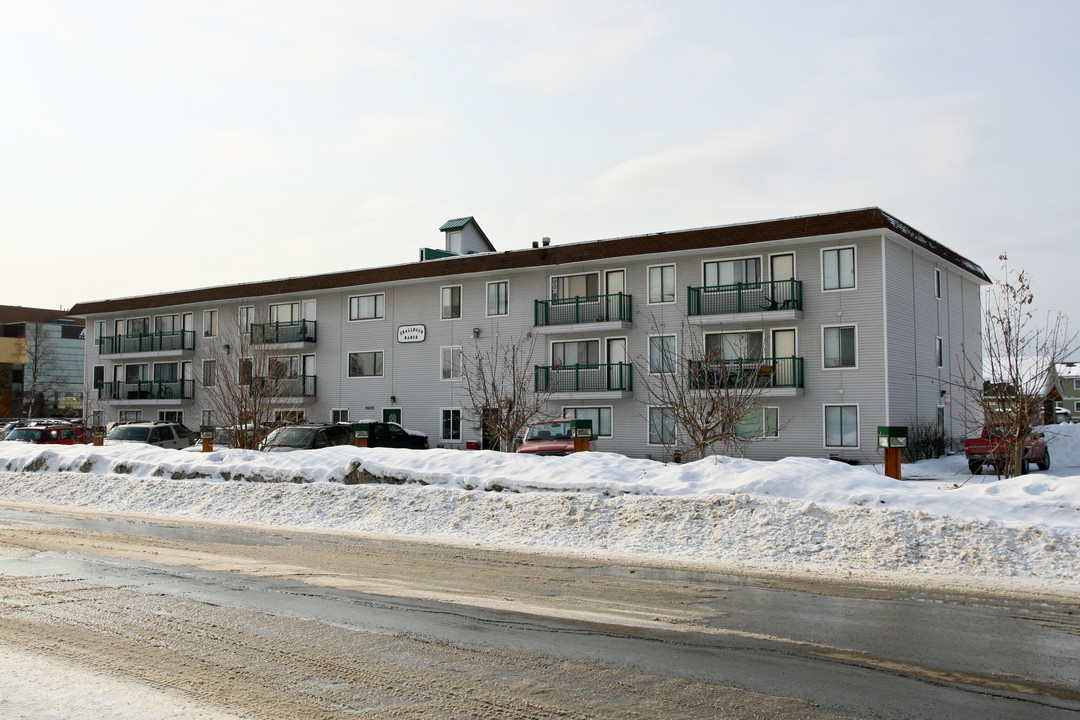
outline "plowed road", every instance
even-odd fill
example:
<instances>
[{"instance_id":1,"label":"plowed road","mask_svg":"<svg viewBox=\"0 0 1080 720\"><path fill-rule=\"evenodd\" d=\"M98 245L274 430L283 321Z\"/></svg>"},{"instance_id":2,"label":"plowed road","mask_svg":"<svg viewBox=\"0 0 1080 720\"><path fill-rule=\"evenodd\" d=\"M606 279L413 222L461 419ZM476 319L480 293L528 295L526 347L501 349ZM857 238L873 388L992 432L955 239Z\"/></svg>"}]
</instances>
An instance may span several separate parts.
<instances>
[{"instance_id":1,"label":"plowed road","mask_svg":"<svg viewBox=\"0 0 1080 720\"><path fill-rule=\"evenodd\" d=\"M335 718L927 718L1080 718L1080 622L1072 605L891 590L804 584L466 548L294 532L244 529L0 507L0 690L7 694L7 717L32 716L27 707L50 704L51 717L109 717L251 718L269 720ZM25 668L37 661L55 664L62 676L6 673L5 662Z\"/></svg>"}]
</instances>

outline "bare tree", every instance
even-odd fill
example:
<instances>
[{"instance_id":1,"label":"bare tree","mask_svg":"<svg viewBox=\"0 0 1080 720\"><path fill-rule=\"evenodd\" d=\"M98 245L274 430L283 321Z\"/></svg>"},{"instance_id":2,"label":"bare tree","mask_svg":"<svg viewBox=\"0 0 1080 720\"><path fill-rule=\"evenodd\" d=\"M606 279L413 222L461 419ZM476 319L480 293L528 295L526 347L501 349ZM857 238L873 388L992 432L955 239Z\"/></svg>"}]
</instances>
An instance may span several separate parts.
<instances>
[{"instance_id":1,"label":"bare tree","mask_svg":"<svg viewBox=\"0 0 1080 720\"><path fill-rule=\"evenodd\" d=\"M801 375L801 366L796 366L797 358L763 358L760 347L748 349L737 356L725 351L722 344L708 343L700 328L695 328L684 322L678 334L663 334L654 322L649 357L638 357L639 371L651 405L665 412L675 428L668 447L677 453L691 452L698 458L704 458L719 446L724 454L741 453L752 443L777 431L778 418L767 413L763 403L764 389L778 385L795 383Z\"/></svg>"},{"instance_id":2,"label":"bare tree","mask_svg":"<svg viewBox=\"0 0 1080 720\"><path fill-rule=\"evenodd\" d=\"M1009 268L1007 254L1001 254L1002 279L991 287L984 300L982 350L982 358L960 357L963 391L968 403L965 409L965 425L973 435L985 424L993 426L1004 447L1012 452L1011 462L995 467L997 474L1009 477L1021 473L1027 443L1033 435L1033 426L1041 423L1045 404L1052 389L1054 370L1076 347L1077 335L1069 331L1067 318L1059 312L1048 312L1042 325L1036 322L1031 278L1026 270L1013 271Z\"/></svg>"},{"instance_id":3,"label":"bare tree","mask_svg":"<svg viewBox=\"0 0 1080 720\"><path fill-rule=\"evenodd\" d=\"M461 353L461 371L468 398L470 414L480 422L486 434L498 443L499 450L509 451L513 450L513 441L531 421L544 415L544 409L554 385L543 377L537 377L533 364L536 337L530 332L526 332L515 340L501 343L497 334L492 345L483 347L476 341Z\"/></svg>"},{"instance_id":4,"label":"bare tree","mask_svg":"<svg viewBox=\"0 0 1080 720\"><path fill-rule=\"evenodd\" d=\"M313 404L317 389L315 375L305 375L303 367L303 354L282 348L280 343L305 337L303 328L296 328L301 333L295 338L266 332L266 324L252 323L251 319L234 315L221 322L217 337L199 338L202 367L195 370L199 396L205 409L210 411L212 423L226 431L230 445L237 448L256 449L261 447L267 429L282 422L306 420L305 414Z\"/></svg>"},{"instance_id":5,"label":"bare tree","mask_svg":"<svg viewBox=\"0 0 1080 720\"><path fill-rule=\"evenodd\" d=\"M26 359L23 369L23 398L27 417L45 415L48 406L55 413L55 402L50 406L45 400L58 389L56 373L57 368L56 349L48 328L44 323L29 322L24 324L24 334L21 340Z\"/></svg>"}]
</instances>

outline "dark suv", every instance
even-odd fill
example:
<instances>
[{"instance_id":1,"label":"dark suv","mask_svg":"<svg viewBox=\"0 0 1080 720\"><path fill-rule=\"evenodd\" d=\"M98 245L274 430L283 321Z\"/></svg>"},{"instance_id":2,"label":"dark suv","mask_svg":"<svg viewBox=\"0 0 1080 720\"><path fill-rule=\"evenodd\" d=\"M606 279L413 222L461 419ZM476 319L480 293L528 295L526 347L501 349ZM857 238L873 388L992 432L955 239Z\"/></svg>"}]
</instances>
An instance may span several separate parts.
<instances>
[{"instance_id":1,"label":"dark suv","mask_svg":"<svg viewBox=\"0 0 1080 720\"><path fill-rule=\"evenodd\" d=\"M353 444L354 433L350 425L338 424L300 424L277 428L268 435L264 442L263 449L270 452L285 452L306 449L315 449L332 446Z\"/></svg>"},{"instance_id":2,"label":"dark suv","mask_svg":"<svg viewBox=\"0 0 1080 720\"><path fill-rule=\"evenodd\" d=\"M424 449L429 448L427 435L421 432L407 429L395 422L372 421L368 421L368 447L384 447Z\"/></svg>"}]
</instances>

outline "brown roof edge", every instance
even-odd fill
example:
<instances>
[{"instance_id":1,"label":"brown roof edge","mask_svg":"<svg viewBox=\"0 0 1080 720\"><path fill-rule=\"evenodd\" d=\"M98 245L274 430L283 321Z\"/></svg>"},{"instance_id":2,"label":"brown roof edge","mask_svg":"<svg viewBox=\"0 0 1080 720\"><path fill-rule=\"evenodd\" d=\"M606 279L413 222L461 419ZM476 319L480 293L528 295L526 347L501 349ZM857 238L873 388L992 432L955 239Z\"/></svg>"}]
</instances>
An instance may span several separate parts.
<instances>
[{"instance_id":1,"label":"brown roof edge","mask_svg":"<svg viewBox=\"0 0 1080 720\"><path fill-rule=\"evenodd\" d=\"M66 320L69 324L84 325L85 321L81 318L72 317L70 311L66 312L62 310L45 308L35 308L19 306L0 305L0 324L5 324L26 322L45 323L55 323L59 320Z\"/></svg>"},{"instance_id":2,"label":"brown roof edge","mask_svg":"<svg viewBox=\"0 0 1080 720\"><path fill-rule=\"evenodd\" d=\"M291 294L418 279L542 266L638 255L739 245L816 236L880 230L891 231L926 249L980 279L990 283L989 278L978 265L933 240L877 207L831 213L591 241L539 248L475 254L383 267L125 298L78 303L68 313L74 315L105 314L130 310L234 300L282 294Z\"/></svg>"}]
</instances>

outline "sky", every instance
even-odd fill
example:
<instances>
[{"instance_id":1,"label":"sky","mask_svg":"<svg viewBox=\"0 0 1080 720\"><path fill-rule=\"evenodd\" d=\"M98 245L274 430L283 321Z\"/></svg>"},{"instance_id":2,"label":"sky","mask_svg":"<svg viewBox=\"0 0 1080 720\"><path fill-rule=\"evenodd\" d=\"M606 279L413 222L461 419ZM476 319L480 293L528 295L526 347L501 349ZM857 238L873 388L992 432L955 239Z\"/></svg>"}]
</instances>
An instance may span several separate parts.
<instances>
[{"instance_id":1,"label":"sky","mask_svg":"<svg viewBox=\"0 0 1080 720\"><path fill-rule=\"evenodd\" d=\"M0 304L68 308L78 302L412 262L421 248L442 246L441 223L473 215L498 250L525 248L546 235L556 244L878 206L1001 277L999 255L1032 274L1037 307L1080 319L1075 168L1080 167L1080 135L1077 131L1080 1L724 2L606 0L509 3L492 0L435 1L111 0L0 0Z\"/></svg>"}]
</instances>

